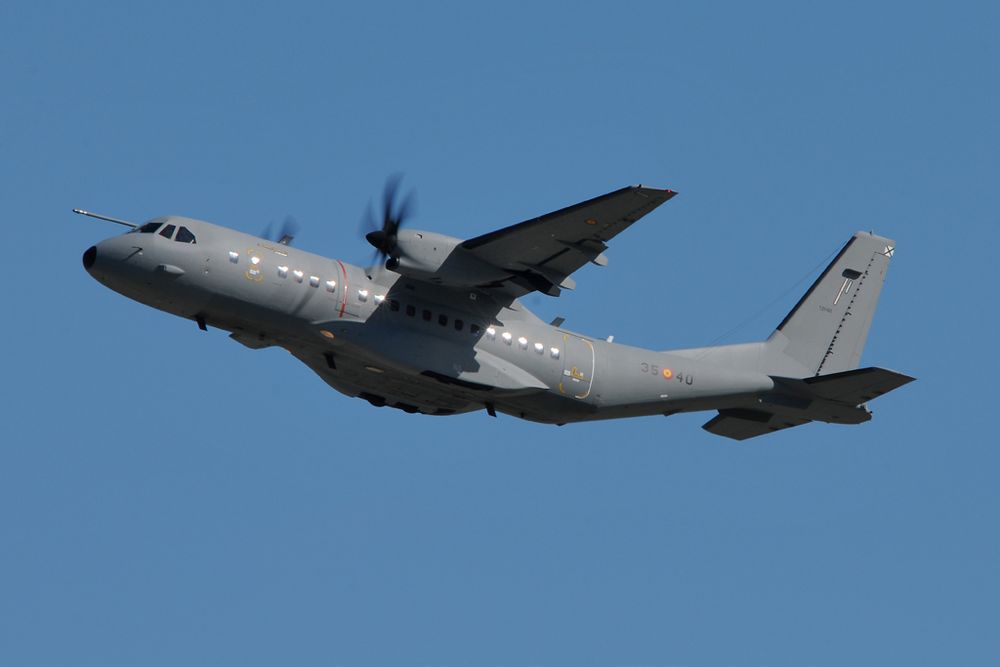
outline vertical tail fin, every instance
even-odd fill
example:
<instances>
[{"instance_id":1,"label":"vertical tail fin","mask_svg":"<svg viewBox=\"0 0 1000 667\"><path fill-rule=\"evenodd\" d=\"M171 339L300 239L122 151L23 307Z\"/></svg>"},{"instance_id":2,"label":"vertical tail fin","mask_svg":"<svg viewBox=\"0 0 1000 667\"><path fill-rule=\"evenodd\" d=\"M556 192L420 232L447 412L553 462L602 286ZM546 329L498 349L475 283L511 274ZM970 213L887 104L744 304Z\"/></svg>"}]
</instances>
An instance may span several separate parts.
<instances>
[{"instance_id":1,"label":"vertical tail fin","mask_svg":"<svg viewBox=\"0 0 1000 667\"><path fill-rule=\"evenodd\" d=\"M779 353L801 365L807 375L829 374L858 368L860 359L895 244L893 240L858 231L848 242L832 262L779 325L766 344L769 354Z\"/></svg>"}]
</instances>

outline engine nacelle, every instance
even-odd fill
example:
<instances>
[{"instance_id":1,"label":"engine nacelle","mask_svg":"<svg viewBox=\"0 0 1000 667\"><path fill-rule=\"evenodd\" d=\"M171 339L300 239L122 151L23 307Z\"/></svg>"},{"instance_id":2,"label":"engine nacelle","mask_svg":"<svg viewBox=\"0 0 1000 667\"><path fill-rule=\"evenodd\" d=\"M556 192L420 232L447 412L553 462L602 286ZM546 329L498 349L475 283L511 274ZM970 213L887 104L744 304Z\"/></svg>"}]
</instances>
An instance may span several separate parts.
<instances>
[{"instance_id":1,"label":"engine nacelle","mask_svg":"<svg viewBox=\"0 0 1000 667\"><path fill-rule=\"evenodd\" d=\"M386 263L386 268L403 275L437 284L458 287L470 287L484 284L501 279L507 275L503 270L480 260L460 248L462 240L432 232L413 230L399 230L393 255Z\"/></svg>"}]
</instances>

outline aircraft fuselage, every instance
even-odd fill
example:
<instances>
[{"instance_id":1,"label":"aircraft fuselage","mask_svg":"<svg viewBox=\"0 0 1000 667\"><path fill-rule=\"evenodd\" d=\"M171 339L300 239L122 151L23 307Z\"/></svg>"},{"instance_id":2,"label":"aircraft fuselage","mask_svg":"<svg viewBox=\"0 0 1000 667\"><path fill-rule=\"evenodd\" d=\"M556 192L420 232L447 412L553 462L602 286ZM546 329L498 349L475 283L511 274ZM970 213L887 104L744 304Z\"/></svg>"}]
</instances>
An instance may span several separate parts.
<instances>
[{"instance_id":1,"label":"aircraft fuselage","mask_svg":"<svg viewBox=\"0 0 1000 667\"><path fill-rule=\"evenodd\" d=\"M768 395L775 385L771 376L751 368L733 368L703 361L687 351L661 352L611 343L543 322L515 299L502 304L487 290L453 288L407 278L384 268L367 269L201 221L172 216L157 221L190 230L197 242L180 242L158 233L132 232L107 239L85 253L84 262L89 273L111 289L154 308L230 332L232 338L251 348L285 347L340 392L411 412L450 414L486 409L548 424L735 407Z\"/></svg>"}]
</instances>

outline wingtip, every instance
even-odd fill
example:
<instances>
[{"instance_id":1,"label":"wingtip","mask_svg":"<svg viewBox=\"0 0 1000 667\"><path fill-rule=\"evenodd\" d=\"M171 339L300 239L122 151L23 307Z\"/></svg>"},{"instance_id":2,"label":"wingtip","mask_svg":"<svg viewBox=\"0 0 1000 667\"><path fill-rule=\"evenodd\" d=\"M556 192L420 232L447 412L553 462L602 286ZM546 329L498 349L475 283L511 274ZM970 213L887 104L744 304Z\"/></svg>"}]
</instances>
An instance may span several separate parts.
<instances>
[{"instance_id":1,"label":"wingtip","mask_svg":"<svg viewBox=\"0 0 1000 667\"><path fill-rule=\"evenodd\" d=\"M679 193L669 188L659 188L651 187L639 184L631 187L635 189L643 189L660 192L668 199L672 198Z\"/></svg>"}]
</instances>

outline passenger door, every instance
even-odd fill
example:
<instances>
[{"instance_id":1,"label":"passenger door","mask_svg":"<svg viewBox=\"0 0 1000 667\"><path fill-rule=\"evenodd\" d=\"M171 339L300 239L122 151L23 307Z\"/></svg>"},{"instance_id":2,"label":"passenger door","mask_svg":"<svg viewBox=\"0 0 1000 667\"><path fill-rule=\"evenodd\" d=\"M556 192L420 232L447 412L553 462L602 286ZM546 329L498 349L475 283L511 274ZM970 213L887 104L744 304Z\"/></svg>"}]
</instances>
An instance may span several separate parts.
<instances>
[{"instance_id":1,"label":"passenger door","mask_svg":"<svg viewBox=\"0 0 1000 667\"><path fill-rule=\"evenodd\" d=\"M595 364L595 352L593 344L588 340L571 334L563 333L563 376L560 385L560 391L577 399L584 399L589 397L593 382L593 375Z\"/></svg>"}]
</instances>

